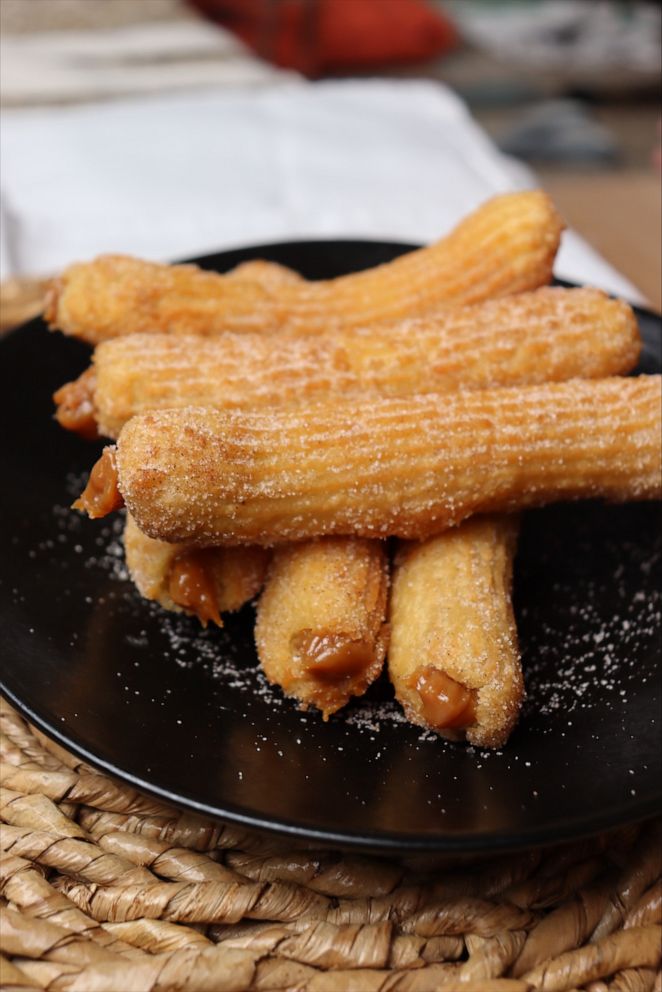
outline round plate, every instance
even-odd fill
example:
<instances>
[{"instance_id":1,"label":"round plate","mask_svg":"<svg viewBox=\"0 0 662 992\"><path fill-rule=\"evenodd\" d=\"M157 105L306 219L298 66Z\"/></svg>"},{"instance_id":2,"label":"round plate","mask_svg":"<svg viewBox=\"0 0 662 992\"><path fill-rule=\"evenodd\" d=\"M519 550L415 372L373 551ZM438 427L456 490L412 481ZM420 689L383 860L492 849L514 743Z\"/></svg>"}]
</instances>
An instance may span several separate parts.
<instances>
[{"instance_id":1,"label":"round plate","mask_svg":"<svg viewBox=\"0 0 662 992\"><path fill-rule=\"evenodd\" d=\"M90 349L73 340L51 333L37 319L0 341L0 398L4 439L1 461L0 507L4 545L0 554L0 594L3 640L2 692L33 724L89 763L167 801L232 822L279 831L321 843L384 850L483 852L556 841L597 831L654 814L660 807L660 684L656 673L661 611L659 504L557 506L526 514L516 565L515 598L528 694L520 723L504 750L492 753L443 741L404 722L385 679L326 724L316 712L302 713L261 677L254 651L252 606L227 619L226 629L202 631L195 620L167 613L139 598L125 576L121 548L121 518L95 523L68 509L99 449L65 432L52 419L51 391L86 367ZM413 246L348 241L281 244L223 253L198 260L203 266L223 271L252 256L279 261L315 279L383 263ZM659 371L660 319L638 310L645 346L642 371Z\"/></svg>"}]
</instances>

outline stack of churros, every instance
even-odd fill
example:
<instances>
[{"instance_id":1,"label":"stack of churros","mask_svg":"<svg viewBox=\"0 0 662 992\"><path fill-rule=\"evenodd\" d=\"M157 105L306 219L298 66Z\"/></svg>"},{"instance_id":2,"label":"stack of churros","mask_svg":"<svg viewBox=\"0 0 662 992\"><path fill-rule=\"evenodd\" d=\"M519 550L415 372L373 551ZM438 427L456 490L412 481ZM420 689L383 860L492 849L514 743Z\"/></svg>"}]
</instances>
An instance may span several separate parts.
<instances>
[{"instance_id":1,"label":"stack of churros","mask_svg":"<svg viewBox=\"0 0 662 992\"><path fill-rule=\"evenodd\" d=\"M441 241L374 269L318 283L264 260L247 263L225 275L113 256L71 267L50 288L45 312L51 326L96 345L90 369L55 393L58 422L86 437L106 436L117 441L104 449L76 506L95 519L126 505L126 562L140 594L169 610L181 610L221 626L223 614L257 597L256 645L265 676L305 708L316 707L325 719L367 690L385 667L408 720L454 740L500 748L515 725L525 692L511 594L520 511L554 501L597 497L616 501L660 498L662 490L660 376L622 377L637 365L641 341L631 307L596 290L548 287L563 225L546 195L534 191L497 197L478 209Z\"/></svg>"}]
</instances>

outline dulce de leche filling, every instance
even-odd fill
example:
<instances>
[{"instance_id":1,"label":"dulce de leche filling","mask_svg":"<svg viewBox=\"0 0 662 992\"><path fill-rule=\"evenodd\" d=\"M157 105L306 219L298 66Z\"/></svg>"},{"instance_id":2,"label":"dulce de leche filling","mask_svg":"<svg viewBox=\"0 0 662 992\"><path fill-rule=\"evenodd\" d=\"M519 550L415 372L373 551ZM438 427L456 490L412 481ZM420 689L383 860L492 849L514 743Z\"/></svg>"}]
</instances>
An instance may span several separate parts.
<instances>
[{"instance_id":1,"label":"dulce de leche filling","mask_svg":"<svg viewBox=\"0 0 662 992\"><path fill-rule=\"evenodd\" d=\"M345 634L303 629L292 637L291 646L306 673L319 681L332 683L362 674L368 667L373 659L373 650L370 644L364 640L352 640Z\"/></svg>"},{"instance_id":2,"label":"dulce de leche filling","mask_svg":"<svg viewBox=\"0 0 662 992\"><path fill-rule=\"evenodd\" d=\"M86 486L80 497L72 504L73 508L86 512L91 519L103 517L124 505L124 501L118 487L118 476L115 458L115 449L111 447L106 447L92 469Z\"/></svg>"},{"instance_id":3,"label":"dulce de leche filling","mask_svg":"<svg viewBox=\"0 0 662 992\"><path fill-rule=\"evenodd\" d=\"M57 407L55 416L58 422L63 428L77 433L85 439L92 440L99 437L93 401L96 378L94 369L90 367L76 380L66 383L52 395Z\"/></svg>"},{"instance_id":4,"label":"dulce de leche filling","mask_svg":"<svg viewBox=\"0 0 662 992\"><path fill-rule=\"evenodd\" d=\"M421 702L422 714L427 724L431 727L439 730L446 729L462 729L472 725L476 718L475 706L476 702L476 691L454 680L443 671L431 666L418 668L409 679L410 687L418 693Z\"/></svg>"},{"instance_id":5,"label":"dulce de leche filling","mask_svg":"<svg viewBox=\"0 0 662 992\"><path fill-rule=\"evenodd\" d=\"M186 551L174 559L171 566L169 578L169 594L176 604L195 614L205 627L210 620L223 627L219 611L212 567L212 561L216 549L209 548Z\"/></svg>"}]
</instances>

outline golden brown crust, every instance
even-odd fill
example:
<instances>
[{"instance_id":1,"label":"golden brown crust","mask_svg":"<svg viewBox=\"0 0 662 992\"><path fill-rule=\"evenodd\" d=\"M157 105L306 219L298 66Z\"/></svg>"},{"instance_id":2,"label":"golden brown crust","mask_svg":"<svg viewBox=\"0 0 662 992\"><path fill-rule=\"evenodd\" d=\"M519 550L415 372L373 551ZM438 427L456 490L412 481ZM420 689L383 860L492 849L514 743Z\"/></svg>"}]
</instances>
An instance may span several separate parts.
<instances>
[{"instance_id":1,"label":"golden brown crust","mask_svg":"<svg viewBox=\"0 0 662 992\"><path fill-rule=\"evenodd\" d=\"M53 400L56 405L56 412L55 416L60 426L77 434L86 439L92 440L97 439L100 435L97 422L97 411L95 407L96 379L96 371L94 366L89 366L77 379L62 385L53 395Z\"/></svg>"},{"instance_id":2,"label":"golden brown crust","mask_svg":"<svg viewBox=\"0 0 662 992\"><path fill-rule=\"evenodd\" d=\"M255 282L264 286L278 286L302 282L302 276L295 271L281 264L261 259L250 259L238 265L226 274L226 278Z\"/></svg>"},{"instance_id":3,"label":"golden brown crust","mask_svg":"<svg viewBox=\"0 0 662 992\"><path fill-rule=\"evenodd\" d=\"M150 538L141 532L131 515L127 514L124 535L125 556L130 575L141 595L148 599L157 601L168 610L180 612L183 608L172 599L170 581L173 564L187 549L186 545L168 543ZM270 554L262 548L254 547L208 549L215 555L209 564L215 592L216 606L219 613L236 611L258 594L263 585Z\"/></svg>"},{"instance_id":4,"label":"golden brown crust","mask_svg":"<svg viewBox=\"0 0 662 992\"><path fill-rule=\"evenodd\" d=\"M547 195L538 190L495 197L460 223L451 234L432 245L373 269L315 283L284 278L270 283L225 277L190 266L168 266L117 255L103 256L92 262L73 265L56 281L46 311L50 326L95 344L110 337L140 332L211 335L226 331L267 333L282 329L305 334L361 326L427 313L442 305L468 303L530 290L549 283L563 225Z\"/></svg>"},{"instance_id":5,"label":"golden brown crust","mask_svg":"<svg viewBox=\"0 0 662 992\"><path fill-rule=\"evenodd\" d=\"M491 390L318 406L301 411L240 413L191 408L138 415L123 428L116 448L120 490L143 532L170 541L190 540L199 544L276 544L330 534L421 539L454 525L473 513L507 511L561 500L598 497L614 500L647 499L660 496L661 431L660 376L643 376Z\"/></svg>"},{"instance_id":6,"label":"golden brown crust","mask_svg":"<svg viewBox=\"0 0 662 992\"><path fill-rule=\"evenodd\" d=\"M461 308L448 308L443 315L372 328L309 337L224 334L210 340L192 336L134 335L101 343L95 350L92 382L89 369L74 383L62 388L56 396L62 402L57 419L77 427L81 412L92 411L103 434L116 438L124 423L134 415L152 409L178 408L190 405L232 409L255 409L274 406L302 406L340 395L354 399L373 394L393 396L564 380L570 378L596 378L628 372L637 362L641 343L632 307L596 290L545 288L529 293Z\"/></svg>"},{"instance_id":7,"label":"golden brown crust","mask_svg":"<svg viewBox=\"0 0 662 992\"><path fill-rule=\"evenodd\" d=\"M280 548L275 553L264 590L258 604L255 635L258 655L267 678L306 706L314 706L322 710L325 718L345 705L352 696L361 696L382 670L387 643L385 620L388 580L386 558L381 542L339 538L330 538Z\"/></svg>"},{"instance_id":8,"label":"golden brown crust","mask_svg":"<svg viewBox=\"0 0 662 992\"><path fill-rule=\"evenodd\" d=\"M118 486L118 475L116 461L116 448L112 446L107 446L103 449L102 454L93 467L85 487L79 498L72 504L72 508L84 512L92 519L101 518L124 506L124 501Z\"/></svg>"},{"instance_id":9,"label":"golden brown crust","mask_svg":"<svg viewBox=\"0 0 662 992\"><path fill-rule=\"evenodd\" d=\"M389 614L391 629L388 668L395 692L410 721L454 739L465 738L475 745L494 747L503 746L516 721L524 693L515 622L511 602L512 569L517 537L517 518L505 515L474 518L422 543L405 544L401 548L394 567ZM475 695L474 717L455 730L448 722L435 723L433 708L427 709L417 674L428 669L442 673Z\"/></svg>"}]
</instances>

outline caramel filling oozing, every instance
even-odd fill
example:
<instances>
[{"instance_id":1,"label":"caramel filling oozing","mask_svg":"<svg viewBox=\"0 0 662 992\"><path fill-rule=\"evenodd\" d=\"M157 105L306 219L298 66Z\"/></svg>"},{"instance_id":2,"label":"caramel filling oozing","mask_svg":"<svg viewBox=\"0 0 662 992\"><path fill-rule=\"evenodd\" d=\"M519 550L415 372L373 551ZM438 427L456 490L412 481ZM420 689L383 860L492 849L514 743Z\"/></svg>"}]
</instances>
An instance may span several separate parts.
<instances>
[{"instance_id":1,"label":"caramel filling oozing","mask_svg":"<svg viewBox=\"0 0 662 992\"><path fill-rule=\"evenodd\" d=\"M454 680L442 670L429 666L416 669L410 680L410 685L420 696L423 717L429 726L436 729L463 729L474 724L476 717L475 707L476 701L476 691Z\"/></svg>"},{"instance_id":2,"label":"caramel filling oozing","mask_svg":"<svg viewBox=\"0 0 662 992\"><path fill-rule=\"evenodd\" d=\"M111 512L124 506L124 501L118 487L118 476L115 458L115 448L106 447L101 456L92 468L86 487L79 498L73 503L72 508L86 512L91 519L103 517Z\"/></svg>"},{"instance_id":3,"label":"caramel filling oozing","mask_svg":"<svg viewBox=\"0 0 662 992\"><path fill-rule=\"evenodd\" d=\"M372 661L374 656L371 644L364 640L353 640L344 634L315 631L311 629L303 629L293 636L291 642L292 647L307 674L321 682L334 683L363 674Z\"/></svg>"},{"instance_id":4,"label":"caramel filling oozing","mask_svg":"<svg viewBox=\"0 0 662 992\"><path fill-rule=\"evenodd\" d=\"M224 626L219 612L211 561L216 549L209 548L188 551L175 558L171 566L169 578L169 594L175 603L196 615L205 628L210 620L219 626Z\"/></svg>"},{"instance_id":5,"label":"caramel filling oozing","mask_svg":"<svg viewBox=\"0 0 662 992\"><path fill-rule=\"evenodd\" d=\"M64 385L53 394L53 399L57 406L55 416L59 424L64 428L78 434L85 439L92 440L99 438L93 399L96 380L94 368L89 368L77 379Z\"/></svg>"}]
</instances>

